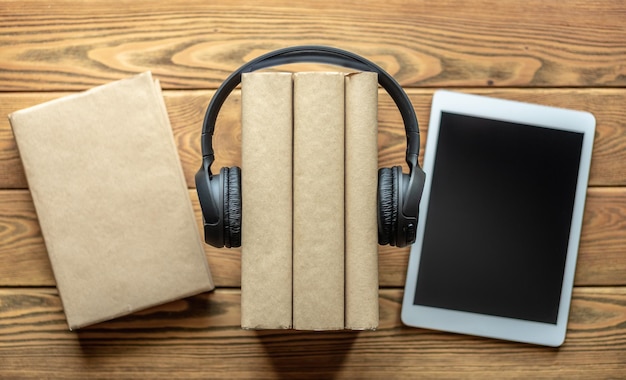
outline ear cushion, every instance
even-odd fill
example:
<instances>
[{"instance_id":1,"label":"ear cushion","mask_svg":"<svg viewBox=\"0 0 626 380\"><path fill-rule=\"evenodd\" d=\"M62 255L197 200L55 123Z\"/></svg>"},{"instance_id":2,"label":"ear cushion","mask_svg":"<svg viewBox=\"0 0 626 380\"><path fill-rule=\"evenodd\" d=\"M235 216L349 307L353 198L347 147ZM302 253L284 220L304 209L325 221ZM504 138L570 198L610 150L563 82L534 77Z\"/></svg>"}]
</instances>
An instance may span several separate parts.
<instances>
[{"instance_id":1,"label":"ear cushion","mask_svg":"<svg viewBox=\"0 0 626 380\"><path fill-rule=\"evenodd\" d=\"M394 171L389 168L379 168L378 191L378 240L380 245L394 244L395 231L397 222L398 202L398 192L396 188L396 183Z\"/></svg>"},{"instance_id":2,"label":"ear cushion","mask_svg":"<svg viewBox=\"0 0 626 380\"><path fill-rule=\"evenodd\" d=\"M224 235L225 245L228 248L241 246L241 183L240 167L232 167L230 168L222 168L222 174L225 174L223 178L224 209Z\"/></svg>"}]
</instances>

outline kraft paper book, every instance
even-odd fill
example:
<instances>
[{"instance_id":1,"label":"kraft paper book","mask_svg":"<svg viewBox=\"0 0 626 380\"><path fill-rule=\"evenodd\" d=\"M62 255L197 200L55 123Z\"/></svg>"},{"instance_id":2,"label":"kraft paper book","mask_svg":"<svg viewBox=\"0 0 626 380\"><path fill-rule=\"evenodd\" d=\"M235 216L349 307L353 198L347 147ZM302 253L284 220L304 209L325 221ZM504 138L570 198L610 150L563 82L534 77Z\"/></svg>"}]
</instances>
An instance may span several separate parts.
<instances>
[{"instance_id":1,"label":"kraft paper book","mask_svg":"<svg viewBox=\"0 0 626 380\"><path fill-rule=\"evenodd\" d=\"M378 164L377 133L378 78L376 73L296 73L257 72L242 74L242 266L241 325L245 329L354 330L369 330L377 328L379 319L378 307L377 180Z\"/></svg>"},{"instance_id":2,"label":"kraft paper book","mask_svg":"<svg viewBox=\"0 0 626 380\"><path fill-rule=\"evenodd\" d=\"M170 301L213 289L213 285L160 88L148 72L13 113L10 118L67 320L70 329L76 329Z\"/></svg>"},{"instance_id":3,"label":"kraft paper book","mask_svg":"<svg viewBox=\"0 0 626 380\"><path fill-rule=\"evenodd\" d=\"M377 194L378 160L377 131L378 80L377 74L372 72L363 72L346 75L345 82L345 237L345 328L356 330L367 330L377 328L379 319L378 288Z\"/></svg>"},{"instance_id":4,"label":"kraft paper book","mask_svg":"<svg viewBox=\"0 0 626 380\"><path fill-rule=\"evenodd\" d=\"M293 127L292 106L292 73L255 72L243 74L242 81L242 246L241 321L242 328L259 329L278 329L291 328L292 324L292 134Z\"/></svg>"},{"instance_id":5,"label":"kraft paper book","mask_svg":"<svg viewBox=\"0 0 626 380\"><path fill-rule=\"evenodd\" d=\"M304 72L294 74L294 179L293 188L294 206L293 296L293 325L295 329L312 330L325 330L344 329L344 118L344 73Z\"/></svg>"}]
</instances>

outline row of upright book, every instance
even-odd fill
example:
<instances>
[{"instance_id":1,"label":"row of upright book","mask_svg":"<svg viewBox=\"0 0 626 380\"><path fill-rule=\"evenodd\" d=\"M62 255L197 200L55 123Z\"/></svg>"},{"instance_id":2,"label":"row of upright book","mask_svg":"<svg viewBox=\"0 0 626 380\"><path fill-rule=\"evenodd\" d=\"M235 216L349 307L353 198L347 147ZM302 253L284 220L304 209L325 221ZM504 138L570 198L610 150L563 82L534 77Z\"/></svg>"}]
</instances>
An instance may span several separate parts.
<instances>
[{"instance_id":1,"label":"row of upright book","mask_svg":"<svg viewBox=\"0 0 626 380\"><path fill-rule=\"evenodd\" d=\"M242 327L252 329L292 328L301 330L376 329L378 322L377 172L378 168L377 139L377 96L378 82L376 73L304 72L299 73L269 72L243 73L242 83Z\"/></svg>"}]
</instances>

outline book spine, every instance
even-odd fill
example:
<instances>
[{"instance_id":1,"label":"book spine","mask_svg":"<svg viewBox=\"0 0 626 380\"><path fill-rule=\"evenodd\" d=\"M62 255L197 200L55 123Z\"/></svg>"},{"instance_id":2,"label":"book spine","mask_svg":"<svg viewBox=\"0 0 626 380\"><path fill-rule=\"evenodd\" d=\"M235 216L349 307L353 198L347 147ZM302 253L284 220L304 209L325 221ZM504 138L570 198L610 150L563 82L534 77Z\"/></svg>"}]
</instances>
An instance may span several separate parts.
<instances>
[{"instance_id":1,"label":"book spine","mask_svg":"<svg viewBox=\"0 0 626 380\"><path fill-rule=\"evenodd\" d=\"M293 190L294 210L293 249L293 323L295 329L310 330L344 329L344 73L303 72L294 74L294 167Z\"/></svg>"},{"instance_id":2,"label":"book spine","mask_svg":"<svg viewBox=\"0 0 626 380\"><path fill-rule=\"evenodd\" d=\"M243 73L242 80L242 215L241 322L242 328L255 329L271 329L292 328L292 169L293 117L292 110L293 86L291 73Z\"/></svg>"},{"instance_id":3,"label":"book spine","mask_svg":"<svg viewBox=\"0 0 626 380\"><path fill-rule=\"evenodd\" d=\"M376 73L364 72L347 75L345 79L345 267L345 325L347 329L360 330L368 330L377 328L379 319L378 296L377 187L378 154L377 145L377 129L378 81Z\"/></svg>"}]
</instances>

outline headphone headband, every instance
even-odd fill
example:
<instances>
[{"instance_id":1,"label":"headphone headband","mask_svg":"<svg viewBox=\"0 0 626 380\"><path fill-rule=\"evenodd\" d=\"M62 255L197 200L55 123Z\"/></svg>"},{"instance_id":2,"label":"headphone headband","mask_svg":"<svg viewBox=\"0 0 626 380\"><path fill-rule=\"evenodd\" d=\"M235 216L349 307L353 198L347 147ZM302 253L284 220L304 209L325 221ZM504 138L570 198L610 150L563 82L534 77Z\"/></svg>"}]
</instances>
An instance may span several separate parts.
<instances>
[{"instance_id":1,"label":"headphone headband","mask_svg":"<svg viewBox=\"0 0 626 380\"><path fill-rule=\"evenodd\" d=\"M269 67L292 63L311 62L342 66L361 71L368 71L377 73L379 83L393 99L403 119L407 138L406 161L410 170L409 174L403 174L401 166L379 169L378 188L378 227L379 243L395 245L402 247L415 241L420 201L424 184L425 175L418 163L420 143L418 124L414 109L408 97L400 85L390 75L377 65L358 55L339 49L322 46L297 46L271 52L254 59L242 66L228 77L217 90L212 98L205 115L201 140L203 157L201 166L195 176L197 190L202 211L206 242L217 247L239 247L241 236L241 191L240 168L221 168L220 174L215 175L211 174L211 166L214 161L212 139L218 114L223 104L229 95L242 80L242 74Z\"/></svg>"},{"instance_id":2,"label":"headphone headband","mask_svg":"<svg viewBox=\"0 0 626 380\"><path fill-rule=\"evenodd\" d=\"M394 101L403 119L407 140L406 161L411 171L414 167L419 166L417 162L420 145L419 129L416 114L408 97L402 88L394 78L376 64L362 57L350 52L335 48L323 46L296 46L287 48L276 50L256 58L243 65L229 76L216 91L207 109L204 120L201 140L203 160L208 160L208 167L210 173L210 166L214 160L214 152L212 146L212 138L218 113L229 94L241 83L242 74L265 68L294 63L312 62L340 66L361 71L370 71L378 73L378 81Z\"/></svg>"}]
</instances>

